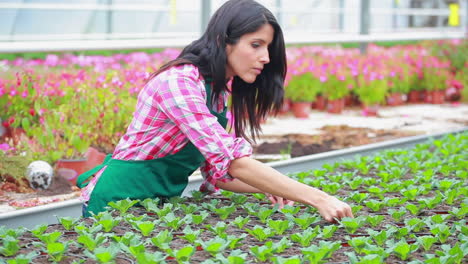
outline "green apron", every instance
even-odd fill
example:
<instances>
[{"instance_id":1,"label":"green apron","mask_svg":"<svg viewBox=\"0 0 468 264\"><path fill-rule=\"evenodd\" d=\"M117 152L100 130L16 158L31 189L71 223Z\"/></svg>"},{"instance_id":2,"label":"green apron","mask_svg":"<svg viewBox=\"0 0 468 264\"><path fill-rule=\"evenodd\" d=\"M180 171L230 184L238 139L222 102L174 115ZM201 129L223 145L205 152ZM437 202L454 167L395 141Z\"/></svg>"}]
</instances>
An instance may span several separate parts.
<instances>
[{"instance_id":1,"label":"green apron","mask_svg":"<svg viewBox=\"0 0 468 264\"><path fill-rule=\"evenodd\" d=\"M188 178L195 170L199 168L205 159L198 149L190 141L181 150L174 154L152 160L132 161L112 159L110 154L107 156L103 163L88 171L79 176L77 180L77 186L81 188L85 187L89 182L84 183L105 166L107 167L97 182L91 194L84 217L90 216L90 212L97 213L104 211L109 202L121 200L128 198L134 200L138 199L143 200L147 198L167 198L181 195L188 183ZM211 88L209 83L205 83L205 87L207 94L207 105L213 115L217 117L219 123L225 128L227 124L226 111L226 106L221 114L212 110L211 103Z\"/></svg>"}]
</instances>

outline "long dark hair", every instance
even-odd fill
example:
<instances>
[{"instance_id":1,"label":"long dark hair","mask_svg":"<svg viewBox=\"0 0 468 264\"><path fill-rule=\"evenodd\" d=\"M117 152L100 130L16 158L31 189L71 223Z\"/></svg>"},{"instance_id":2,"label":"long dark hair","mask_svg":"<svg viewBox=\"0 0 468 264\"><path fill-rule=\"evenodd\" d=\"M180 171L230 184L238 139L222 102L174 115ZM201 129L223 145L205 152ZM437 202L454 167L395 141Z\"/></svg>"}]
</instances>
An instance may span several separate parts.
<instances>
[{"instance_id":1,"label":"long dark hair","mask_svg":"<svg viewBox=\"0 0 468 264\"><path fill-rule=\"evenodd\" d=\"M254 141L261 130L260 123L269 113L277 113L283 104L284 89L283 85L287 68L284 39L282 31L273 14L262 5L252 0L229 0L220 7L211 18L206 30L200 38L184 48L180 55L174 60L164 65L149 78L151 78L171 67L184 64L192 64L198 67L200 72L204 77L212 79L212 101L217 100L222 92L228 90L226 83L226 69L227 61L226 48L227 44L235 45L244 34L255 32L263 25L270 24L274 30L273 42L268 47L270 62L264 66L262 73L258 75L254 83L247 83L237 76L233 78L231 91L232 106L231 110L235 118L234 127L237 136L245 138L250 141L245 132L248 121L250 129L250 137Z\"/></svg>"}]
</instances>

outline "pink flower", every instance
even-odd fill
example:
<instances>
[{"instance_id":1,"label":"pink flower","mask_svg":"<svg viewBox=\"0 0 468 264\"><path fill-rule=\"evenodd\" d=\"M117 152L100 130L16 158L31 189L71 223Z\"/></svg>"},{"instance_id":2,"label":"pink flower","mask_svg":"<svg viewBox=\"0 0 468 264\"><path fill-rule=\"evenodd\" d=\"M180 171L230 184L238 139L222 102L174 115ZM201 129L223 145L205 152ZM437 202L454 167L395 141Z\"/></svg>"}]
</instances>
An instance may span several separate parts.
<instances>
[{"instance_id":1,"label":"pink flower","mask_svg":"<svg viewBox=\"0 0 468 264\"><path fill-rule=\"evenodd\" d=\"M1 151L6 152L14 149L15 148L11 147L6 143L1 143L0 146L0 150L3 150Z\"/></svg>"}]
</instances>

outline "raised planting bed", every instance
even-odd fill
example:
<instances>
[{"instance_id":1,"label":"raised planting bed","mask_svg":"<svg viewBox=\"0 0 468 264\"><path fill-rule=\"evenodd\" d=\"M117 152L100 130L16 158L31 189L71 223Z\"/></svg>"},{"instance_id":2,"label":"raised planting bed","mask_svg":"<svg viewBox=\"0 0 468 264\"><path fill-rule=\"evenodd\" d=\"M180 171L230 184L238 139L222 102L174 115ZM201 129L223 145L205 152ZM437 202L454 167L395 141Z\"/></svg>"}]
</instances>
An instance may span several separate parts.
<instances>
[{"instance_id":1,"label":"raised planting bed","mask_svg":"<svg viewBox=\"0 0 468 264\"><path fill-rule=\"evenodd\" d=\"M25 259L30 259L31 263L130 263L387 263L464 263L468 248L468 230L466 221L468 217L467 181L468 175L468 133L464 132L415 146L411 149L386 150L372 156L363 156L341 162L327 163L319 169L299 172L291 176L307 184L318 187L351 203L356 218L345 218L334 224L325 223L313 207L300 205L279 209L270 205L263 195L243 195L226 192L211 196L204 196L195 191L192 198L173 198L163 204L151 199L141 201L141 206L133 206L137 201L125 200L110 204L111 210L86 219L61 218L61 224L39 226L30 230L0 228L0 252L4 257L3 261Z\"/></svg>"},{"instance_id":2,"label":"raised planting bed","mask_svg":"<svg viewBox=\"0 0 468 264\"><path fill-rule=\"evenodd\" d=\"M323 164L332 163L346 159L349 159L357 155L369 155L385 149L400 148L411 148L417 144L424 143L431 139L437 139L450 134L455 134L467 131L467 129L460 129L445 133L441 133L408 137L354 147L337 150L280 161L270 162L269 165L283 173L287 173L320 168ZM49 201L49 197L43 197L39 200L31 197L27 199L13 201L15 205L25 205L21 207L12 207L5 203L2 205L0 202L0 208L5 210L0 215L0 224L10 228L15 228L21 226L31 228L39 224L55 224L59 222L55 216L62 217L68 216L75 217L81 215L81 209L82 205L80 200L76 198L63 202L55 202L45 205L40 205L36 206L32 203L39 203L43 201ZM189 196L191 191L198 190L203 178L196 173L189 178L189 184L182 195ZM70 188L69 183L58 180L54 184L62 183L66 188ZM74 192L66 195L76 195Z\"/></svg>"}]
</instances>

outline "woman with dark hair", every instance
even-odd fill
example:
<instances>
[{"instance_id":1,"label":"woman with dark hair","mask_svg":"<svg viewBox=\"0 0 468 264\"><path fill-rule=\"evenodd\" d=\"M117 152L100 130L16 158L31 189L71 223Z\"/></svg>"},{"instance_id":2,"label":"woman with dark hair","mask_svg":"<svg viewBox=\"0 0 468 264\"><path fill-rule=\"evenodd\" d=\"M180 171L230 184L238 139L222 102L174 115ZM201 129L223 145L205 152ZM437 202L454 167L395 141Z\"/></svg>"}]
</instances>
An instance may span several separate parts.
<instances>
[{"instance_id":1,"label":"woman with dark hair","mask_svg":"<svg viewBox=\"0 0 468 264\"><path fill-rule=\"evenodd\" d=\"M327 221L352 215L350 207L345 203L319 190L293 180L268 166L251 158L252 148L250 144L257 137L260 130L260 121L269 113L279 111L283 100L283 84L286 73L285 45L281 29L271 12L254 0L229 0L218 9L211 19L203 36L186 47L176 59L168 63L151 76L139 95L135 113L126 133L121 139L112 155L102 164L80 176L77 186L83 188L82 197L85 202L83 209L84 216L103 211L109 202L124 199L166 198L181 195L188 183L188 177L199 167L204 178L200 191L214 192L221 188L230 191L248 193L266 193L272 202L280 205L291 204L295 201L314 206ZM231 95L235 137L226 132L227 97ZM250 129L250 140L245 132ZM231 89L226 85L231 79Z\"/></svg>"}]
</instances>

